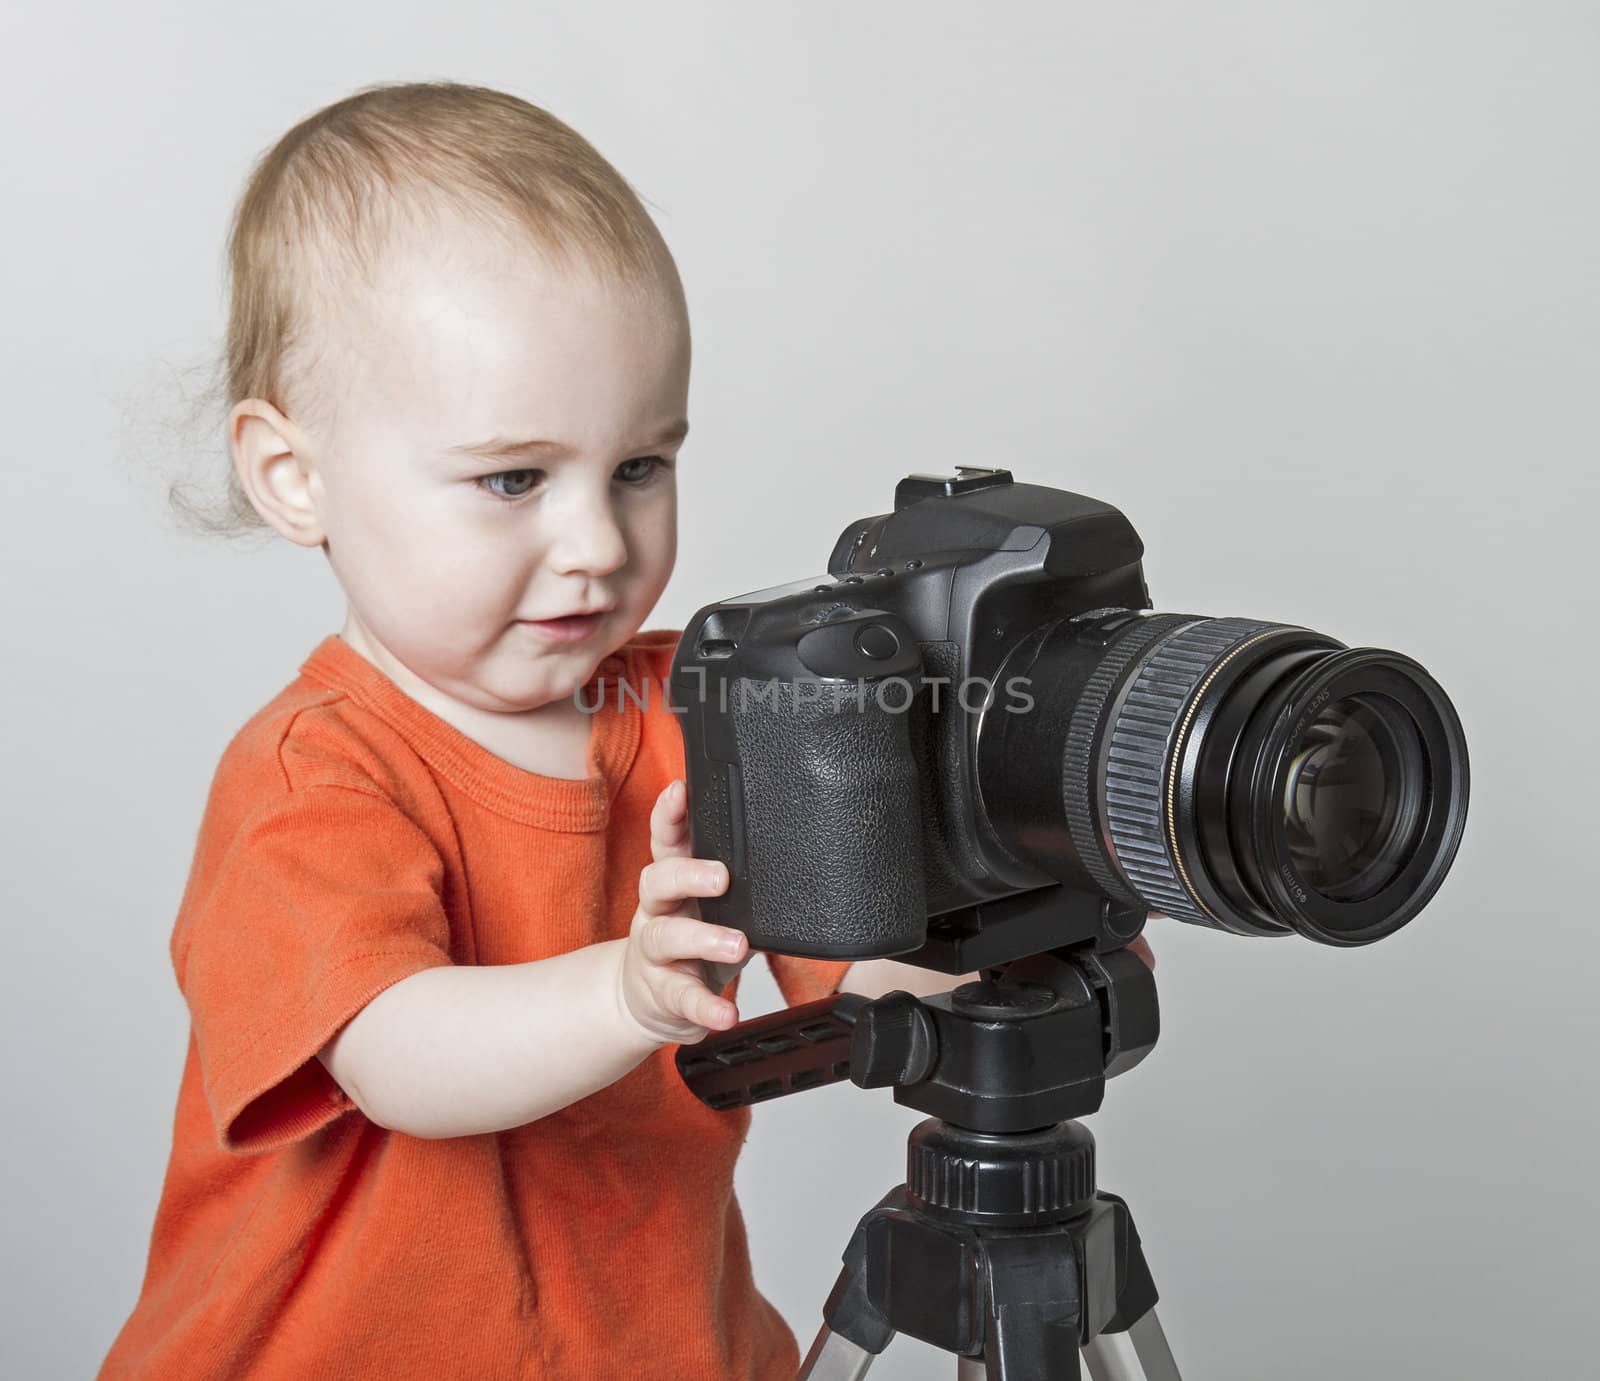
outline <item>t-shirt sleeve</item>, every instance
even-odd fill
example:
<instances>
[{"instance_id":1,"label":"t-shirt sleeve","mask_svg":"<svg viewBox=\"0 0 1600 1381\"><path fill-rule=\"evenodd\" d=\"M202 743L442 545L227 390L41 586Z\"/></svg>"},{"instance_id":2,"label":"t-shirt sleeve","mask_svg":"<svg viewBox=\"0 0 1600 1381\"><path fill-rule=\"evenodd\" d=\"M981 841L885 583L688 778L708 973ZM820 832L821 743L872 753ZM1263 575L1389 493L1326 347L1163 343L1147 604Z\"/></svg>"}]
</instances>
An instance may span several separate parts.
<instances>
[{"instance_id":1,"label":"t-shirt sleeve","mask_svg":"<svg viewBox=\"0 0 1600 1381\"><path fill-rule=\"evenodd\" d=\"M788 1006L795 1006L833 995L851 961L834 961L766 953L767 963Z\"/></svg>"},{"instance_id":2,"label":"t-shirt sleeve","mask_svg":"<svg viewBox=\"0 0 1600 1381\"><path fill-rule=\"evenodd\" d=\"M223 1147L244 1153L277 1149L317 1130L355 1106L316 1057L316 1052L377 993L418 970L450 963L448 919L441 898L443 862L426 833L386 796L363 788L321 784L276 793L247 811L186 896L175 935L174 958L178 981L190 1011L206 1097Z\"/></svg>"}]
</instances>

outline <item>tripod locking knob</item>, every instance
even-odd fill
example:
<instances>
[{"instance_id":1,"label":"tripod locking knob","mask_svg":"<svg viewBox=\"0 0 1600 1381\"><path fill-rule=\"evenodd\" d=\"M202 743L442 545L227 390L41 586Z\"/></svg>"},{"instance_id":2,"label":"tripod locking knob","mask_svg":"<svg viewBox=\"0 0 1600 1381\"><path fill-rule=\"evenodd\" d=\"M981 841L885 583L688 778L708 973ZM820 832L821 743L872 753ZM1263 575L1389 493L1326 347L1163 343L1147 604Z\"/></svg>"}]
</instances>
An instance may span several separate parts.
<instances>
[{"instance_id":1,"label":"tripod locking knob","mask_svg":"<svg viewBox=\"0 0 1600 1381\"><path fill-rule=\"evenodd\" d=\"M934 1215L974 1225L1033 1227L1083 1213L1095 1194L1094 1140L1085 1127L1072 1121L1029 1132L999 1136L976 1132L931 1119L915 1127L909 1138L906 1187L913 1204Z\"/></svg>"},{"instance_id":2,"label":"tripod locking knob","mask_svg":"<svg viewBox=\"0 0 1600 1381\"><path fill-rule=\"evenodd\" d=\"M933 1021L919 1000L908 992L894 991L868 1004L858 1013L851 1041L850 1080L863 1088L918 1083L932 1070L939 1047Z\"/></svg>"}]
</instances>

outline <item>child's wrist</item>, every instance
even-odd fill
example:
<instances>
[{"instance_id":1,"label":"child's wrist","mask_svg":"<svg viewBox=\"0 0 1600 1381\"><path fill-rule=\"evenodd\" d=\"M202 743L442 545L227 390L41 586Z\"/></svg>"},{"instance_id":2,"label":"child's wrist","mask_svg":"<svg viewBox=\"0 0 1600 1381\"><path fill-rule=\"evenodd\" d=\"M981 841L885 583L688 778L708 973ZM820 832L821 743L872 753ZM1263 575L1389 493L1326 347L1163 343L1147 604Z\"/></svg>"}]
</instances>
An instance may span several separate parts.
<instances>
[{"instance_id":1,"label":"child's wrist","mask_svg":"<svg viewBox=\"0 0 1600 1381\"><path fill-rule=\"evenodd\" d=\"M608 971L610 976L609 989L610 1001L615 1015L614 1026L626 1044L640 1047L640 1059L666 1044L667 1040L651 1030L634 1014L626 996L625 977L625 962L628 940L603 941L603 947L610 949Z\"/></svg>"}]
</instances>

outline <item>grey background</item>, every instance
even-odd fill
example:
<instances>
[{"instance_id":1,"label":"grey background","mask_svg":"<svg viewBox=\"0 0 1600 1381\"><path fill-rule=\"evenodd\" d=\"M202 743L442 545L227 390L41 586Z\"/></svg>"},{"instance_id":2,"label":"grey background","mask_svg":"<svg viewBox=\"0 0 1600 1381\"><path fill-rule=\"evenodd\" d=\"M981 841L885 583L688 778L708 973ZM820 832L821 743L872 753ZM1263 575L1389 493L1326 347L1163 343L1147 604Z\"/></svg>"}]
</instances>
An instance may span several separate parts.
<instances>
[{"instance_id":1,"label":"grey background","mask_svg":"<svg viewBox=\"0 0 1600 1381\"><path fill-rule=\"evenodd\" d=\"M1164 1297L1162 1315L1187 1379L1553 1376L1586 1373L1597 1222L1593 885L1593 467L1597 438L1597 18L1593 5L1545 3L742 4L50 4L0 10L5 646L4 1256L0 1372L21 1378L89 1375L135 1299L166 1153L187 1024L165 949L211 773L225 741L341 620L343 603L321 556L285 544L244 551L179 535L164 515L165 477L225 465L220 431L183 427L185 391L221 337L221 236L250 159L309 111L370 81L443 76L504 87L547 106L587 134L652 203L685 274L697 342L678 572L651 626L679 626L704 602L821 571L836 533L854 517L885 510L903 473L986 463L1116 503L1142 533L1157 608L1291 621L1417 657L1459 707L1474 755L1472 814L1459 862L1424 915L1388 942L1352 953L1155 926L1166 1034L1095 1119L1104 1185L1130 1198ZM760 1283L807 1344L854 1219L899 1179L909 1112L845 1085L761 1109L738 1177ZM900 1338L873 1376L953 1376L954 1365ZM764 977L746 1011L776 1001Z\"/></svg>"}]
</instances>

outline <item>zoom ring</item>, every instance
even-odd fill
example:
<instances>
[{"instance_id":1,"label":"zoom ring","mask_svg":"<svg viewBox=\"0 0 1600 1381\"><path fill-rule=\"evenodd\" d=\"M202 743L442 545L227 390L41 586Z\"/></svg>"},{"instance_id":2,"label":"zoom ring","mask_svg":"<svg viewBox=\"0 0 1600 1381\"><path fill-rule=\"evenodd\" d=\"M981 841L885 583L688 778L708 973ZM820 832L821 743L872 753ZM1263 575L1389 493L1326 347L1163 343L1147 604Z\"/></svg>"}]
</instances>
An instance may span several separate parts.
<instances>
[{"instance_id":1,"label":"zoom ring","mask_svg":"<svg viewBox=\"0 0 1600 1381\"><path fill-rule=\"evenodd\" d=\"M1102 728L1104 707L1130 663L1156 640L1194 620L1194 616L1179 614L1141 615L1134 626L1121 632L1102 656L1079 694L1063 751L1063 812L1075 851L1094 881L1105 894L1128 905L1139 906L1142 901L1116 873L1101 841L1103 836L1094 816L1092 777L1096 742Z\"/></svg>"},{"instance_id":2,"label":"zoom ring","mask_svg":"<svg viewBox=\"0 0 1600 1381\"><path fill-rule=\"evenodd\" d=\"M1140 669L1116 717L1110 734L1105 772L1105 815L1118 867L1150 908L1173 918L1211 926L1222 923L1199 906L1182 880L1169 843L1164 795L1167 765L1175 750L1175 737L1196 689L1235 646L1248 637L1281 625L1239 618L1219 618L1190 624L1165 641Z\"/></svg>"}]
</instances>

